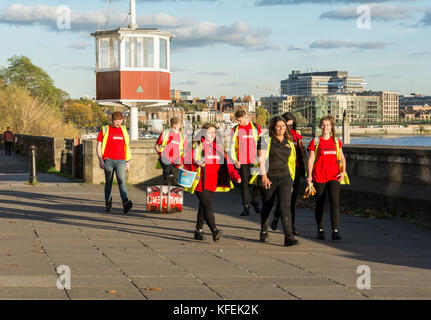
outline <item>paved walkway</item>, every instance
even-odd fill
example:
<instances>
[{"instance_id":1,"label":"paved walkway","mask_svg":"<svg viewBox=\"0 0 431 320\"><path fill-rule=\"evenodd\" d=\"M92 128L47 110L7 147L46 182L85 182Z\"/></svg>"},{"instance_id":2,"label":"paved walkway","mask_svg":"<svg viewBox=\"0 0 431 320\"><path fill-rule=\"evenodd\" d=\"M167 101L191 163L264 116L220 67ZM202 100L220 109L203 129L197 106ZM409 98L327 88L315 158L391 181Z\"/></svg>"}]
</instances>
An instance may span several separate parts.
<instances>
[{"instance_id":1,"label":"paved walkway","mask_svg":"<svg viewBox=\"0 0 431 320\"><path fill-rule=\"evenodd\" d=\"M225 236L214 244L206 226L207 240L202 242L192 239L198 201L194 196L185 195L185 208L182 213L165 215L145 213L145 191L138 187L130 187L130 197L136 205L127 216L121 212L118 190L114 185L114 211L110 214L103 213L103 186L67 182L47 181L37 186L25 185L23 181L8 181L7 175L0 186L0 299L271 299L431 299L431 231L402 222L341 215L342 243L315 239L315 225L313 211L298 209L297 228L301 233L299 246L285 248L281 231L270 232L270 244L261 244L258 240L259 229L258 216L253 213L248 217L240 217L241 205L239 192L219 193L215 198L216 221ZM360 290L357 286L357 268L361 265L369 266L371 273L371 289ZM70 289L57 289L57 268L61 265L69 266L71 274ZM0 155L0 168L4 167L5 157ZM327 237L329 236L329 217L326 215Z\"/></svg>"}]
</instances>

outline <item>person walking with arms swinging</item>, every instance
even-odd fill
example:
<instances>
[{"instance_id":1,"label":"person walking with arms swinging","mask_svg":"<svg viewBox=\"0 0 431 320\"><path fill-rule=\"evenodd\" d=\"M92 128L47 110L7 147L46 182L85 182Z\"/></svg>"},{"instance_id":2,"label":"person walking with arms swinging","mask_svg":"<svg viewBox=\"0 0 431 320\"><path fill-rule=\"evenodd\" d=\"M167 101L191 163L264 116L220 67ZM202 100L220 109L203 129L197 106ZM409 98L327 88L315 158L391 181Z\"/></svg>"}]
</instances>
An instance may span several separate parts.
<instances>
[{"instance_id":1,"label":"person walking with arms swinging","mask_svg":"<svg viewBox=\"0 0 431 320\"><path fill-rule=\"evenodd\" d=\"M269 139L262 137L258 145L257 151L259 160L259 167L260 173L252 176L249 183L259 183L263 201L263 206L261 214L261 230L259 238L261 242L268 243L268 235L269 219L271 211L276 200L280 211L280 218L282 223L284 234L284 246L293 246L299 243L292 231L291 214L290 210L292 189L296 168L296 152L290 130L287 130L287 125L285 120L281 116L276 116L271 121L269 129Z\"/></svg>"},{"instance_id":2,"label":"person walking with arms swinging","mask_svg":"<svg viewBox=\"0 0 431 320\"><path fill-rule=\"evenodd\" d=\"M105 175L105 212L111 212L112 206L112 186L115 172L116 176L123 205L123 212L128 213L134 204L128 198L128 192L126 184L126 174L130 169L130 165L131 155L129 143L129 136L126 127L122 125L123 117L122 113L118 111L112 112L112 125L103 126L97 138L97 152L99 159L99 165L101 169L104 169Z\"/></svg>"},{"instance_id":3,"label":"person walking with arms swinging","mask_svg":"<svg viewBox=\"0 0 431 320\"><path fill-rule=\"evenodd\" d=\"M242 216L249 216L250 204L253 206L255 212L259 214L261 211L258 200L259 194L259 189L253 185L250 187L248 182L250 179L252 169L255 163L257 143L262 133L259 125L250 121L245 110L239 108L234 114L235 119L238 123L232 130L230 134L230 156L236 167L239 171L242 179L241 187L241 191L243 210L240 214ZM251 200L250 199L250 188L252 193Z\"/></svg>"},{"instance_id":4,"label":"person walking with arms swinging","mask_svg":"<svg viewBox=\"0 0 431 320\"><path fill-rule=\"evenodd\" d=\"M313 184L316 190L316 198L315 217L317 225L317 238L322 240L325 239L323 224L323 218L325 201L327 197L329 198L330 210L331 214L332 240L337 241L341 240L339 229L340 186L340 184L349 184L349 180L346 171L346 161L343 153L341 141L335 136L335 122L333 116L327 116L320 119L321 136L312 140L308 146L309 156L307 165L308 169L307 184Z\"/></svg>"},{"instance_id":5,"label":"person walking with arms swinging","mask_svg":"<svg viewBox=\"0 0 431 320\"><path fill-rule=\"evenodd\" d=\"M202 229L205 221L211 232L214 241L218 241L224 232L216 227L213 204L213 198L214 192L226 192L233 188L232 180L241 183L241 177L235 169L233 164L224 152L222 141L216 141L216 126L210 123L202 125L202 129L198 135L199 140L193 144L191 164L186 163L184 166L187 170L197 172L196 176L191 187L183 190L196 195L199 200L199 207L197 217L196 229L194 233L194 239L199 240L206 240Z\"/></svg>"}]
</instances>

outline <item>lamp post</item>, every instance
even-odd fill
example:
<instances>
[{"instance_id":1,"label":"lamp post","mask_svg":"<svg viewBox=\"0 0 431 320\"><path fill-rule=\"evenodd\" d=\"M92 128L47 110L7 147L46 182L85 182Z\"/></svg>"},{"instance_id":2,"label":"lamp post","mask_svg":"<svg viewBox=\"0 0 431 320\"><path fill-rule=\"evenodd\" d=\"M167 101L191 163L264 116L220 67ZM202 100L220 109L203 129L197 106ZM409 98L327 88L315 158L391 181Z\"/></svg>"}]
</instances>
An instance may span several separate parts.
<instances>
[{"instance_id":1,"label":"lamp post","mask_svg":"<svg viewBox=\"0 0 431 320\"><path fill-rule=\"evenodd\" d=\"M30 174L29 179L29 183L32 184L36 184L37 182L36 162L36 159L37 147L33 145L32 144L29 148L28 146L29 158L29 172Z\"/></svg>"}]
</instances>

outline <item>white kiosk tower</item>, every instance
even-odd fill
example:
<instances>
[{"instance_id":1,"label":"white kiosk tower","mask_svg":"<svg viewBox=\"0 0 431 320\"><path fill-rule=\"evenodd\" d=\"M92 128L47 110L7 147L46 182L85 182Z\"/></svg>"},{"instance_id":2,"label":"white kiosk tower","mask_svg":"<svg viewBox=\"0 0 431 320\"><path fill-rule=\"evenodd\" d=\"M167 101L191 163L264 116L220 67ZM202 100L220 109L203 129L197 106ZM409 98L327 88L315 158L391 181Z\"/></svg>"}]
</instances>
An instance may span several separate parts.
<instances>
[{"instance_id":1,"label":"white kiosk tower","mask_svg":"<svg viewBox=\"0 0 431 320\"><path fill-rule=\"evenodd\" d=\"M170 43L174 36L168 32L161 31L156 28L138 28L136 21L136 5L135 0L130 0L130 25L126 28L97 31L91 35L95 37L96 47L96 101L104 105L120 105L130 107L130 134L131 140L138 140L138 108L149 106L163 106L171 102L170 95Z\"/></svg>"}]
</instances>

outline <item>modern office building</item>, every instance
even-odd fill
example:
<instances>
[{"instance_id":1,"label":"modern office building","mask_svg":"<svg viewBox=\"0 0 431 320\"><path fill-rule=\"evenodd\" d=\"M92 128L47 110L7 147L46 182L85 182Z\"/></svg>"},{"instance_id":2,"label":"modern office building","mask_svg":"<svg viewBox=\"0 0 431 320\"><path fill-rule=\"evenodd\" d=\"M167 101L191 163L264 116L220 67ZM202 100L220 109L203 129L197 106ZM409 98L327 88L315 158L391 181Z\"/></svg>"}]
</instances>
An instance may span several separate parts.
<instances>
[{"instance_id":1,"label":"modern office building","mask_svg":"<svg viewBox=\"0 0 431 320\"><path fill-rule=\"evenodd\" d=\"M402 109L406 107L421 106L431 106L431 96L426 96L419 93L413 93L410 95L400 95L399 97L399 101L400 109Z\"/></svg>"},{"instance_id":2,"label":"modern office building","mask_svg":"<svg viewBox=\"0 0 431 320\"><path fill-rule=\"evenodd\" d=\"M266 109L270 114L271 116L275 115L279 115L289 111L291 111L293 105L294 97L292 96L270 96L268 97L263 97L261 98L261 102L262 108Z\"/></svg>"},{"instance_id":3,"label":"modern office building","mask_svg":"<svg viewBox=\"0 0 431 320\"><path fill-rule=\"evenodd\" d=\"M376 121L377 119L381 119L381 104L379 96L367 96L352 94L326 94L328 95L312 96L291 96L291 112L299 112L307 120L309 124L313 123L320 110L320 115L332 114L337 122L341 122L343 117L344 110L351 121L351 122Z\"/></svg>"},{"instance_id":4,"label":"modern office building","mask_svg":"<svg viewBox=\"0 0 431 320\"><path fill-rule=\"evenodd\" d=\"M175 101L184 100L191 100L192 98L191 92L190 91L174 90L170 90L170 94L171 100L177 100Z\"/></svg>"},{"instance_id":5,"label":"modern office building","mask_svg":"<svg viewBox=\"0 0 431 320\"><path fill-rule=\"evenodd\" d=\"M362 77L353 77L349 76L347 71L337 71L319 72L303 73L294 69L287 79L281 81L281 95L303 95L307 96L337 93L360 92L364 91L364 81Z\"/></svg>"},{"instance_id":6,"label":"modern office building","mask_svg":"<svg viewBox=\"0 0 431 320\"><path fill-rule=\"evenodd\" d=\"M380 114L381 120L386 121L390 121L399 118L400 113L399 96L399 92L381 91L365 91L367 92L358 93L358 95L369 96L375 96L379 97L381 106Z\"/></svg>"}]
</instances>

